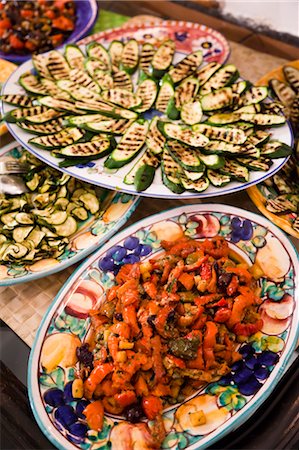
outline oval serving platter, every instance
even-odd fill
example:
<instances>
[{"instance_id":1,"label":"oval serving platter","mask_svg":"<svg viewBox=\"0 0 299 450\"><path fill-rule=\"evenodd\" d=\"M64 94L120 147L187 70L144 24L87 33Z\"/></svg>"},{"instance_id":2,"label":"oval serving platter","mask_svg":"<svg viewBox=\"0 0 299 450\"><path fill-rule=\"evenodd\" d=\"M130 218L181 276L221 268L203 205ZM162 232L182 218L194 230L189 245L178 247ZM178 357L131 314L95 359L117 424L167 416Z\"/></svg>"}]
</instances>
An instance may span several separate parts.
<instances>
[{"instance_id":1,"label":"oval serving platter","mask_svg":"<svg viewBox=\"0 0 299 450\"><path fill-rule=\"evenodd\" d=\"M110 238L129 218L134 211L139 201L138 197L122 193L114 192L99 188L97 192L101 205L102 205L98 217L92 216L84 222L79 223L78 231L70 237L70 241L62 255L55 259L44 259L31 265L12 263L8 266L0 263L0 286L12 285L18 283L30 281L56 273L76 263L87 256ZM18 160L21 156L24 149L16 142L12 142L0 150L0 160Z\"/></svg>"},{"instance_id":2,"label":"oval serving platter","mask_svg":"<svg viewBox=\"0 0 299 450\"><path fill-rule=\"evenodd\" d=\"M127 228L105 245L82 264L66 283L47 312L38 330L30 357L28 372L29 397L35 417L41 429L53 444L62 449L119 449L123 433L130 433L134 425L114 416L105 415L103 430L99 433L89 429L81 412L87 402L83 399L74 399L68 395L77 368L76 347L84 342L90 328L88 308L97 308L106 289L114 284L115 265L120 265L129 261L134 262L151 257L161 250L161 239L177 241L185 234L195 239L208 238L219 235L226 239L230 247L244 259L260 268L262 275L259 281L261 292L264 325L262 330L241 344L242 360L233 366L231 373L214 383L206 384L194 397L163 411L163 417L167 433L162 449L192 449L206 448L246 421L270 394L281 377L295 348L298 337L298 257L294 248L284 233L261 216L237 208L214 204L196 204L177 208L151 216ZM188 413L197 410L209 413L205 425L192 426ZM48 390L56 390L57 398L63 399L54 407L45 401L51 397ZM41 353L44 359L51 373L46 372L41 363ZM84 300L78 307L78 293ZM63 352L54 352L54 345ZM67 412L69 420L64 418L63 411ZM117 258L121 252L124 259ZM274 315L279 309L279 316Z\"/></svg>"},{"instance_id":3,"label":"oval serving platter","mask_svg":"<svg viewBox=\"0 0 299 450\"><path fill-rule=\"evenodd\" d=\"M36 147L28 142L33 135L19 128L16 124L8 123L9 130L20 143L33 154L51 166L63 171L77 178L108 189L115 189L128 193L157 198L207 198L239 191L262 181L277 172L288 158L279 158L274 160L269 170L265 172L257 171L250 171L250 179L246 182L232 181L223 187L215 187L211 184L205 191L201 192L186 191L182 193L174 193L162 183L161 168L157 168L152 184L145 191L137 192L134 184L125 184L123 180L135 163L135 159L119 169L107 170L104 166L103 158L93 160L93 167L89 167L84 164L65 168L59 167L60 158L52 157L51 152ZM85 51L85 45L95 39L107 46L110 41L118 38L125 42L133 37L141 42L148 41L155 44L168 37L174 38L177 48L174 61L179 62L186 54L199 49L203 52L204 61L211 61L224 62L228 56L229 52L227 43L224 37L217 32L201 25L179 22L166 21L145 29L144 26L134 26L103 32L87 38L80 42L82 50ZM24 73L33 70L32 62L28 61L14 72L3 87L2 94L15 93L23 93L22 87L18 85L18 78ZM287 123L282 126L271 129L271 137L292 146L293 142L292 131ZM158 113L154 109L146 112L146 118L150 119ZM4 104L2 108L5 114L15 107Z\"/></svg>"}]
</instances>

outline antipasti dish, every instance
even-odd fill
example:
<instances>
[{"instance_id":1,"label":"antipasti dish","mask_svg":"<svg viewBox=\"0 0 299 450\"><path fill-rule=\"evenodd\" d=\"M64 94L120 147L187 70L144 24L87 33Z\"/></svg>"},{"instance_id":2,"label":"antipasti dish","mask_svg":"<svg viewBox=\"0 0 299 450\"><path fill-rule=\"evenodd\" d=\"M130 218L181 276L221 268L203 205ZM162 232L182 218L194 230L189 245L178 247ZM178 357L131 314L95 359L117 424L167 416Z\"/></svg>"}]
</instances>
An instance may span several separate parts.
<instances>
[{"instance_id":1,"label":"antipasti dish","mask_svg":"<svg viewBox=\"0 0 299 450\"><path fill-rule=\"evenodd\" d=\"M20 195L0 194L0 285L9 285L32 280L55 273L77 262L95 250L120 228L128 219L138 204L138 197L125 194L111 192L79 181L42 163L15 142L1 149L0 155L1 161L15 161L27 164L29 170L21 176L28 191Z\"/></svg>"},{"instance_id":2,"label":"antipasti dish","mask_svg":"<svg viewBox=\"0 0 299 450\"><path fill-rule=\"evenodd\" d=\"M205 448L245 421L269 395L280 378L298 340L298 272L297 255L291 243L281 231L262 217L233 207L206 204L185 206L149 217L123 231L81 265L59 293L40 326L31 354L28 374L30 400L36 418L42 430L57 447L65 449L119 448L119 442L126 443L126 448L133 449L135 441L147 449Z\"/></svg>"},{"instance_id":3,"label":"antipasti dish","mask_svg":"<svg viewBox=\"0 0 299 450\"><path fill-rule=\"evenodd\" d=\"M4 86L2 99L5 118L14 136L29 150L47 163L76 177L94 184L127 192L156 197L173 197L212 196L243 189L275 173L284 163L291 152L292 140L291 132L278 104L267 100L268 92L267 87L254 87L247 81L240 79L237 67L232 64L223 65L215 61L205 64L202 48L187 54L177 50L176 42L170 38L162 41L158 47L148 43L140 44L132 37L125 42L113 40L107 48L97 42L91 42L85 46L67 45L63 53L55 51L36 57L16 71ZM15 83L19 86L16 94Z\"/></svg>"}]
</instances>

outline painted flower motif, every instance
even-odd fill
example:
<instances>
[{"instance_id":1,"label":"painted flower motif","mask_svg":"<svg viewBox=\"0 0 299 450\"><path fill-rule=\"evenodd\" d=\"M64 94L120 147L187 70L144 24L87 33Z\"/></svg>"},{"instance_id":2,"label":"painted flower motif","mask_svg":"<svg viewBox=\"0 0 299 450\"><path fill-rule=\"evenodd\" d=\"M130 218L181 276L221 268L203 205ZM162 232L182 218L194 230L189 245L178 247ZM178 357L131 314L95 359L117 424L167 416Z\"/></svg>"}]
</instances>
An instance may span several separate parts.
<instances>
[{"instance_id":1,"label":"painted flower motif","mask_svg":"<svg viewBox=\"0 0 299 450\"><path fill-rule=\"evenodd\" d=\"M249 337L249 341L256 352L260 352L265 350L269 350L273 352L277 353L283 350L285 344L284 340L280 337L276 336L267 336L260 332L257 333Z\"/></svg>"},{"instance_id":2,"label":"painted flower motif","mask_svg":"<svg viewBox=\"0 0 299 450\"><path fill-rule=\"evenodd\" d=\"M174 33L175 39L178 41L183 42L187 39L189 35L187 31L179 31Z\"/></svg>"},{"instance_id":3,"label":"painted flower motif","mask_svg":"<svg viewBox=\"0 0 299 450\"><path fill-rule=\"evenodd\" d=\"M64 311L63 311L56 318L54 321L55 328L60 331L68 331L73 334L77 336L81 339L83 338L86 332L86 330L87 324L85 319L81 319L71 316Z\"/></svg>"},{"instance_id":4,"label":"painted flower motif","mask_svg":"<svg viewBox=\"0 0 299 450\"><path fill-rule=\"evenodd\" d=\"M25 266L21 266L15 265L13 265L13 263L7 271L7 275L12 277L15 278L26 275L28 272Z\"/></svg>"},{"instance_id":5,"label":"painted flower motif","mask_svg":"<svg viewBox=\"0 0 299 450\"><path fill-rule=\"evenodd\" d=\"M95 165L95 163L90 161L89 162L82 164L80 164L76 165L76 167L81 169L82 168L93 168Z\"/></svg>"},{"instance_id":6,"label":"painted flower motif","mask_svg":"<svg viewBox=\"0 0 299 450\"><path fill-rule=\"evenodd\" d=\"M14 148L8 152L9 155L16 159L20 159L23 153L23 150L21 146Z\"/></svg>"},{"instance_id":7,"label":"painted flower motif","mask_svg":"<svg viewBox=\"0 0 299 450\"><path fill-rule=\"evenodd\" d=\"M166 437L163 442L162 445L162 449L183 449L187 447L189 443L188 441L189 441L188 437L183 433L182 433L175 431L171 431Z\"/></svg>"},{"instance_id":8,"label":"painted flower motif","mask_svg":"<svg viewBox=\"0 0 299 450\"><path fill-rule=\"evenodd\" d=\"M218 400L220 405L226 407L229 411L233 410L237 411L241 409L245 406L246 402L246 398L241 395L236 387L232 386L222 386L216 383L214 383L207 388L207 392L218 396Z\"/></svg>"},{"instance_id":9,"label":"painted flower motif","mask_svg":"<svg viewBox=\"0 0 299 450\"><path fill-rule=\"evenodd\" d=\"M233 217L231 224L232 233L231 234L231 242L236 243L237 243L241 240L247 241L251 239L253 235L253 227L251 221L247 219L243 220L238 217Z\"/></svg>"},{"instance_id":10,"label":"painted flower motif","mask_svg":"<svg viewBox=\"0 0 299 450\"><path fill-rule=\"evenodd\" d=\"M190 217L192 225L195 222L197 225L195 229L196 233L193 235L199 238L205 238L217 236L219 232L220 228L220 224L219 220L213 215L211 214L198 214Z\"/></svg>"},{"instance_id":11,"label":"painted flower motif","mask_svg":"<svg viewBox=\"0 0 299 450\"><path fill-rule=\"evenodd\" d=\"M208 39L205 37L200 37L197 39L192 40L192 48L195 50L201 49L203 54L203 57L206 58L214 56L218 54L224 50L220 47L220 46L219 42L211 36L209 36Z\"/></svg>"}]
</instances>

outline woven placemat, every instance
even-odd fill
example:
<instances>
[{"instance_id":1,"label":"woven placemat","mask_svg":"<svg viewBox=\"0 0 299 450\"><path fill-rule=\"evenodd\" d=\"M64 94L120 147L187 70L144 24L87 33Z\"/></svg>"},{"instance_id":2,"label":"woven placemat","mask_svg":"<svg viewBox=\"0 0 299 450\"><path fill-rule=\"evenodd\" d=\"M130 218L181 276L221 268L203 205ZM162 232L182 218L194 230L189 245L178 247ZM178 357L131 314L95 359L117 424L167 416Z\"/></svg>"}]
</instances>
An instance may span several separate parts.
<instances>
[{"instance_id":1,"label":"woven placemat","mask_svg":"<svg viewBox=\"0 0 299 450\"><path fill-rule=\"evenodd\" d=\"M31 347L38 327L44 314L66 280L74 270L75 266L69 268L54 275L34 281L13 286L0 288L0 318L27 344ZM230 62L233 62L239 69L242 76L254 82L261 78L264 74L286 62L284 59L261 53L234 42L230 42L231 49ZM168 201L145 199L131 218L128 224L150 214L184 203L190 203L190 201L177 201L171 206ZM241 207L250 203L247 208L251 210L254 206L245 193L239 193L234 200L232 204ZM149 16L138 16L129 20L127 24L149 22L158 20ZM118 26L123 24L125 16L121 16L118 21L113 17L114 22L113 25ZM105 27L109 28L112 23L107 23L107 14L104 18L100 16L100 21L105 22ZM230 203L229 199L218 198L213 201L226 202ZM193 204L201 201L193 200ZM103 25L99 28L103 30Z\"/></svg>"}]
</instances>

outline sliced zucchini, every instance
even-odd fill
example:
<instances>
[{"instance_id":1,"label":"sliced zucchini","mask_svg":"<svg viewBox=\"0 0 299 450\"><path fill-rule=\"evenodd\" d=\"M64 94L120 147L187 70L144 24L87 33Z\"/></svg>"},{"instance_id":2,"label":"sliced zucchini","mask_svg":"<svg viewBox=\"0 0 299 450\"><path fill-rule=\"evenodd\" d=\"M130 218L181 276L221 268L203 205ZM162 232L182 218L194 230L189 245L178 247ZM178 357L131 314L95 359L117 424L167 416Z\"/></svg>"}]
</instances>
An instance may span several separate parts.
<instances>
[{"instance_id":1,"label":"sliced zucchini","mask_svg":"<svg viewBox=\"0 0 299 450\"><path fill-rule=\"evenodd\" d=\"M129 74L124 70L120 70L115 66L113 66L112 70L113 84L115 88L125 89L131 91L133 90L133 86L131 78Z\"/></svg>"},{"instance_id":2,"label":"sliced zucchini","mask_svg":"<svg viewBox=\"0 0 299 450\"><path fill-rule=\"evenodd\" d=\"M174 96L176 108L180 110L184 104L189 102L195 99L196 96L199 88L199 81L194 77L190 76L185 79L176 87Z\"/></svg>"},{"instance_id":3,"label":"sliced zucchini","mask_svg":"<svg viewBox=\"0 0 299 450\"><path fill-rule=\"evenodd\" d=\"M224 166L220 168L219 169L220 173L227 175L228 175L233 179L240 182L244 182L244 183L249 181L249 172L247 168L248 167L243 166L232 160L226 160Z\"/></svg>"},{"instance_id":4,"label":"sliced zucchini","mask_svg":"<svg viewBox=\"0 0 299 450\"><path fill-rule=\"evenodd\" d=\"M218 90L232 83L239 78L239 73L235 65L231 64L223 66L212 75L206 83L201 87L200 91L200 95L206 95L214 90Z\"/></svg>"},{"instance_id":5,"label":"sliced zucchini","mask_svg":"<svg viewBox=\"0 0 299 450\"><path fill-rule=\"evenodd\" d=\"M105 71L100 69L96 69L93 76L96 81L101 88L102 90L111 89L114 87L114 83L113 78L110 72Z\"/></svg>"},{"instance_id":6,"label":"sliced zucchini","mask_svg":"<svg viewBox=\"0 0 299 450\"><path fill-rule=\"evenodd\" d=\"M181 194L185 189L181 182L181 177L183 170L181 166L173 159L170 153L165 146L163 153L161 163L162 180L165 186L169 188L173 192L177 194Z\"/></svg>"},{"instance_id":7,"label":"sliced zucchini","mask_svg":"<svg viewBox=\"0 0 299 450\"><path fill-rule=\"evenodd\" d=\"M20 225L30 225L34 224L34 221L32 215L24 212L20 212L15 214L15 219Z\"/></svg>"},{"instance_id":8,"label":"sliced zucchini","mask_svg":"<svg viewBox=\"0 0 299 450\"><path fill-rule=\"evenodd\" d=\"M257 103L258 104L253 104L245 106L243 106L239 108L234 110L234 113L257 113L261 112L261 105Z\"/></svg>"},{"instance_id":9,"label":"sliced zucchini","mask_svg":"<svg viewBox=\"0 0 299 450\"><path fill-rule=\"evenodd\" d=\"M94 122L88 122L82 125L81 126L85 129L94 132L107 133L116 134L114 135L124 134L124 133L131 124L133 122L125 119L107 119L107 116L105 120Z\"/></svg>"},{"instance_id":10,"label":"sliced zucchini","mask_svg":"<svg viewBox=\"0 0 299 450\"><path fill-rule=\"evenodd\" d=\"M147 146L151 152L155 154L159 154L162 153L166 140L165 136L161 133L157 126L158 118L158 116L155 116L151 121L149 126L149 130L146 137L146 142Z\"/></svg>"},{"instance_id":11,"label":"sliced zucchini","mask_svg":"<svg viewBox=\"0 0 299 450\"><path fill-rule=\"evenodd\" d=\"M250 170L257 171L268 171L273 163L274 162L270 159L266 158L253 159L249 158L237 158L236 161L238 163L245 166L246 167Z\"/></svg>"},{"instance_id":12,"label":"sliced zucchini","mask_svg":"<svg viewBox=\"0 0 299 450\"><path fill-rule=\"evenodd\" d=\"M159 47L154 54L151 61L151 73L155 79L159 79L163 76L172 63L173 58L175 51L175 42L169 39L163 43Z\"/></svg>"},{"instance_id":13,"label":"sliced zucchini","mask_svg":"<svg viewBox=\"0 0 299 450\"><path fill-rule=\"evenodd\" d=\"M121 58L123 50L124 45L121 41L115 40L110 43L110 45L108 51L112 65L119 67L119 66L121 62Z\"/></svg>"},{"instance_id":14,"label":"sliced zucchini","mask_svg":"<svg viewBox=\"0 0 299 450\"><path fill-rule=\"evenodd\" d=\"M44 78L42 80L41 78L41 83L47 91L47 95L54 97L55 99L70 100L71 96L66 92L60 89L54 81Z\"/></svg>"},{"instance_id":15,"label":"sliced zucchini","mask_svg":"<svg viewBox=\"0 0 299 450\"><path fill-rule=\"evenodd\" d=\"M200 172L196 172L184 170L183 171L184 176L188 179L192 181L196 181L203 177L205 173L205 167L203 164L203 170Z\"/></svg>"},{"instance_id":16,"label":"sliced zucchini","mask_svg":"<svg viewBox=\"0 0 299 450\"><path fill-rule=\"evenodd\" d=\"M75 100L88 102L89 101L96 101L101 99L101 97L98 93L87 88L70 80L64 79L65 80L61 80L57 81L57 86L61 89L65 91Z\"/></svg>"},{"instance_id":17,"label":"sliced zucchini","mask_svg":"<svg viewBox=\"0 0 299 450\"><path fill-rule=\"evenodd\" d=\"M143 191L147 189L151 184L153 180L155 174L155 170L160 163L160 159L155 155L147 148L144 153L135 164L125 177L124 179L124 183L129 185L134 184L137 191Z\"/></svg>"},{"instance_id":18,"label":"sliced zucchini","mask_svg":"<svg viewBox=\"0 0 299 450\"><path fill-rule=\"evenodd\" d=\"M95 80L91 77L86 72L83 67L83 70L74 68L70 71L69 75L69 79L76 84L95 92L98 93L102 90L101 89L97 81L98 81L96 76L95 75Z\"/></svg>"},{"instance_id":19,"label":"sliced zucchini","mask_svg":"<svg viewBox=\"0 0 299 450\"><path fill-rule=\"evenodd\" d=\"M67 122L71 125L79 126L86 123L91 122L93 123L98 122L105 121L107 120L107 116L102 114L85 114L87 115L75 116L69 116L67 120Z\"/></svg>"},{"instance_id":20,"label":"sliced zucchini","mask_svg":"<svg viewBox=\"0 0 299 450\"><path fill-rule=\"evenodd\" d=\"M71 213L76 219L84 221L88 219L88 213L85 208L81 207L76 207L72 209Z\"/></svg>"},{"instance_id":21,"label":"sliced zucchini","mask_svg":"<svg viewBox=\"0 0 299 450\"><path fill-rule=\"evenodd\" d=\"M262 130L256 130L256 131L249 135L247 139L247 143L251 143L253 145L257 147L259 147L264 144L268 141L271 135L267 132Z\"/></svg>"},{"instance_id":22,"label":"sliced zucchini","mask_svg":"<svg viewBox=\"0 0 299 450\"><path fill-rule=\"evenodd\" d=\"M200 179L196 180L193 181L184 176L184 172L180 177L181 183L186 190L189 190L197 192L202 192L206 190L209 187L210 183L209 179L206 177L201 177Z\"/></svg>"},{"instance_id":23,"label":"sliced zucchini","mask_svg":"<svg viewBox=\"0 0 299 450\"><path fill-rule=\"evenodd\" d=\"M262 112L266 113L267 114L279 114L283 113L284 107L281 103L274 101L272 102L266 102L262 103ZM294 105L295 101L295 99L293 103Z\"/></svg>"},{"instance_id":24,"label":"sliced zucchini","mask_svg":"<svg viewBox=\"0 0 299 450\"><path fill-rule=\"evenodd\" d=\"M279 100L284 106L289 107L291 106L296 96L296 94L294 90L287 84L286 83L276 79L272 79L269 81L269 85L272 90L276 96Z\"/></svg>"},{"instance_id":25,"label":"sliced zucchini","mask_svg":"<svg viewBox=\"0 0 299 450\"><path fill-rule=\"evenodd\" d=\"M32 226L25 226L21 227L18 227L14 228L12 235L13 239L18 243L20 243L24 241L32 230L33 230L34 227Z\"/></svg>"},{"instance_id":26,"label":"sliced zucchini","mask_svg":"<svg viewBox=\"0 0 299 450\"><path fill-rule=\"evenodd\" d=\"M191 101L184 104L183 105L181 109L180 115L182 120L188 125L193 125L198 123L201 121L203 114L200 101L196 100L198 101Z\"/></svg>"},{"instance_id":27,"label":"sliced zucchini","mask_svg":"<svg viewBox=\"0 0 299 450\"><path fill-rule=\"evenodd\" d=\"M89 57L91 58L89 58L85 59L84 67L88 74L93 78L96 70L102 70L106 71L110 69L106 67L108 66L101 60L96 58Z\"/></svg>"},{"instance_id":28,"label":"sliced zucchini","mask_svg":"<svg viewBox=\"0 0 299 450\"><path fill-rule=\"evenodd\" d=\"M19 260L23 258L29 252L28 248L24 245L20 243L17 243L13 244L5 244L2 246L6 248L5 249L1 256L2 260L5 261L13 261L14 259Z\"/></svg>"},{"instance_id":29,"label":"sliced zucchini","mask_svg":"<svg viewBox=\"0 0 299 450\"><path fill-rule=\"evenodd\" d=\"M45 106L34 106L30 108L21 109L21 108L14 109L5 114L3 118L6 121L10 123L19 122L23 121L27 119L32 116L35 116L40 115L48 111L48 108Z\"/></svg>"},{"instance_id":30,"label":"sliced zucchini","mask_svg":"<svg viewBox=\"0 0 299 450\"><path fill-rule=\"evenodd\" d=\"M264 114L256 113L258 114L244 113L237 113L221 113L212 115L208 119L208 123L214 125L219 125L232 123L240 121L248 122L254 125L262 126L266 126L266 127L270 126L283 125L286 121L285 117L281 115L269 114Z\"/></svg>"},{"instance_id":31,"label":"sliced zucchini","mask_svg":"<svg viewBox=\"0 0 299 450\"><path fill-rule=\"evenodd\" d=\"M173 84L171 80L168 75L166 75L162 78L161 83L161 85L159 91L155 104L157 110L163 113L166 113L169 102L174 96L174 89Z\"/></svg>"},{"instance_id":32,"label":"sliced zucchini","mask_svg":"<svg viewBox=\"0 0 299 450\"><path fill-rule=\"evenodd\" d=\"M138 96L137 92L135 95L133 92L125 90L125 89L114 88L107 90L103 91L101 95L103 99L110 102L128 109L132 109L137 107L141 105L142 101L142 99Z\"/></svg>"},{"instance_id":33,"label":"sliced zucchini","mask_svg":"<svg viewBox=\"0 0 299 450\"><path fill-rule=\"evenodd\" d=\"M65 53L64 51L65 58L67 62L71 69L79 69L84 70L84 63L85 57L81 49L77 45L73 44L67 44L65 48Z\"/></svg>"},{"instance_id":34,"label":"sliced zucchini","mask_svg":"<svg viewBox=\"0 0 299 450\"><path fill-rule=\"evenodd\" d=\"M74 127L69 127L71 128L66 128L58 133L53 134L45 136L40 136L29 140L29 143L37 146L41 148L48 149L58 148L72 144L81 139L84 135L83 131L79 129Z\"/></svg>"},{"instance_id":35,"label":"sliced zucchini","mask_svg":"<svg viewBox=\"0 0 299 450\"><path fill-rule=\"evenodd\" d=\"M131 161L137 154L141 149L146 140L146 136L148 131L148 122L139 120L133 123L125 133L116 147L106 160L104 166L111 169L115 168L119 168Z\"/></svg>"},{"instance_id":36,"label":"sliced zucchini","mask_svg":"<svg viewBox=\"0 0 299 450\"><path fill-rule=\"evenodd\" d=\"M34 100L26 95L14 94L9 94L7 95L1 95L0 98L2 101L11 105L15 105L21 107L21 108L26 107L30 107L34 106L33 101Z\"/></svg>"},{"instance_id":37,"label":"sliced zucchini","mask_svg":"<svg viewBox=\"0 0 299 450\"><path fill-rule=\"evenodd\" d=\"M106 156L113 150L113 146L111 145L111 141L107 138L99 138L99 139L87 142L84 142L68 145L56 151L55 150L55 155L69 158L73 157L77 158L82 157L91 157L98 158Z\"/></svg>"},{"instance_id":38,"label":"sliced zucchini","mask_svg":"<svg viewBox=\"0 0 299 450\"><path fill-rule=\"evenodd\" d=\"M63 79L67 79L70 71L70 67L67 62L63 55L58 51L56 50L51 50L47 55L47 68L51 75L55 80Z\"/></svg>"},{"instance_id":39,"label":"sliced zucchini","mask_svg":"<svg viewBox=\"0 0 299 450\"><path fill-rule=\"evenodd\" d=\"M33 54L32 57L32 62L34 67L38 73L39 76L43 78L47 78L51 79L53 78L47 66L48 62L48 55L37 55Z\"/></svg>"},{"instance_id":40,"label":"sliced zucchini","mask_svg":"<svg viewBox=\"0 0 299 450\"><path fill-rule=\"evenodd\" d=\"M88 44L86 48L87 53L88 57L93 58L95 58L101 61L104 65L104 66L100 67L104 70L110 70L111 64L110 58L108 53L107 51L100 43L96 42L91 42L93 43Z\"/></svg>"},{"instance_id":41,"label":"sliced zucchini","mask_svg":"<svg viewBox=\"0 0 299 450\"><path fill-rule=\"evenodd\" d=\"M223 174L218 171L210 169L208 169L207 172L207 176L211 183L216 187L222 187L226 185L231 181L231 177L229 175Z\"/></svg>"},{"instance_id":42,"label":"sliced zucchini","mask_svg":"<svg viewBox=\"0 0 299 450\"><path fill-rule=\"evenodd\" d=\"M29 72L25 72L27 73L22 74L19 79L18 81L21 86L28 92L33 94L42 95L47 95L48 93L47 89L43 86L38 77L34 75Z\"/></svg>"},{"instance_id":43,"label":"sliced zucchini","mask_svg":"<svg viewBox=\"0 0 299 450\"><path fill-rule=\"evenodd\" d=\"M142 100L142 104L136 108L134 109L139 113L141 113L146 111L150 109L153 105L155 101L157 95L158 89L156 84L154 80L148 78L144 80L144 81L140 83L137 89L136 94Z\"/></svg>"},{"instance_id":44,"label":"sliced zucchini","mask_svg":"<svg viewBox=\"0 0 299 450\"><path fill-rule=\"evenodd\" d=\"M80 110L75 107L75 103L74 103L70 101L59 99L57 99L51 96L46 96L44 97L40 97L38 100L39 104L58 111L70 111L73 113L80 113Z\"/></svg>"},{"instance_id":45,"label":"sliced zucchini","mask_svg":"<svg viewBox=\"0 0 299 450\"><path fill-rule=\"evenodd\" d=\"M17 122L17 125L25 131L29 132L33 134L41 135L45 135L55 133L60 131L64 128L65 128L64 124L63 119L58 117L57 119L52 120L45 123L37 124L22 122Z\"/></svg>"},{"instance_id":46,"label":"sliced zucchini","mask_svg":"<svg viewBox=\"0 0 299 450\"><path fill-rule=\"evenodd\" d=\"M181 142L194 147L204 147L209 143L209 139L201 133L197 131L193 131L191 128L187 128L181 125L172 123L159 121L157 125L159 130L163 133L166 138L170 139L174 139Z\"/></svg>"},{"instance_id":47,"label":"sliced zucchini","mask_svg":"<svg viewBox=\"0 0 299 450\"><path fill-rule=\"evenodd\" d=\"M221 109L226 108L232 105L237 103L239 98L239 94L245 90L248 84L244 81L239 81L241 82L236 83L229 87L225 87L207 94L200 98L201 104L203 111L212 111Z\"/></svg>"},{"instance_id":48,"label":"sliced zucchini","mask_svg":"<svg viewBox=\"0 0 299 450\"><path fill-rule=\"evenodd\" d=\"M292 148L286 144L281 142L277 140L270 140L268 143L264 144L261 148L261 156L273 159L278 158L283 158L288 156L292 154Z\"/></svg>"},{"instance_id":49,"label":"sliced zucchini","mask_svg":"<svg viewBox=\"0 0 299 450\"><path fill-rule=\"evenodd\" d=\"M155 53L155 49L151 43L145 43L142 45L139 63L140 70L144 73L148 75L150 75L150 68L152 59Z\"/></svg>"},{"instance_id":50,"label":"sliced zucchini","mask_svg":"<svg viewBox=\"0 0 299 450\"><path fill-rule=\"evenodd\" d=\"M118 118L122 118L130 120L134 120L138 118L138 114L134 111L119 107L118 107L112 103L103 100L101 101L96 101L87 103L85 102L76 101L75 104L76 108L87 111L92 111L100 113L109 117Z\"/></svg>"},{"instance_id":51,"label":"sliced zucchini","mask_svg":"<svg viewBox=\"0 0 299 450\"><path fill-rule=\"evenodd\" d=\"M194 75L198 80L200 86L204 85L211 77L216 72L221 68L221 64L216 62L211 62L207 64L206 64L202 67L199 68Z\"/></svg>"},{"instance_id":52,"label":"sliced zucchini","mask_svg":"<svg viewBox=\"0 0 299 450\"><path fill-rule=\"evenodd\" d=\"M87 193L83 193L79 198L80 202L82 202L85 208L92 214L94 214L98 212L100 207L99 201L97 197L93 194L89 192L85 192Z\"/></svg>"},{"instance_id":53,"label":"sliced zucchini","mask_svg":"<svg viewBox=\"0 0 299 450\"><path fill-rule=\"evenodd\" d=\"M299 91L299 72L298 68L291 66L287 65L283 67L283 72L286 79L294 90L298 93Z\"/></svg>"},{"instance_id":54,"label":"sliced zucchini","mask_svg":"<svg viewBox=\"0 0 299 450\"><path fill-rule=\"evenodd\" d=\"M63 224L54 226L55 231L59 236L66 237L70 236L76 232L78 227L77 224L77 222L73 217L69 216L68 217L64 223Z\"/></svg>"},{"instance_id":55,"label":"sliced zucchini","mask_svg":"<svg viewBox=\"0 0 299 450\"><path fill-rule=\"evenodd\" d=\"M252 144L246 142L242 145L238 145L229 143L223 141L219 141L213 140L208 143L203 149L202 152L209 154L209 153L222 154L234 157L244 157L259 158L260 154L260 150Z\"/></svg>"},{"instance_id":56,"label":"sliced zucchini","mask_svg":"<svg viewBox=\"0 0 299 450\"><path fill-rule=\"evenodd\" d=\"M252 86L244 93L240 96L238 103L239 106L246 106L259 103L268 97L268 88L263 86L264 87L258 86L259 87Z\"/></svg>"},{"instance_id":57,"label":"sliced zucchini","mask_svg":"<svg viewBox=\"0 0 299 450\"><path fill-rule=\"evenodd\" d=\"M130 75L134 73L138 66L139 58L139 53L138 42L134 39L130 39L129 41L125 43L122 53L121 58L121 65L124 71L125 70Z\"/></svg>"},{"instance_id":58,"label":"sliced zucchini","mask_svg":"<svg viewBox=\"0 0 299 450\"><path fill-rule=\"evenodd\" d=\"M168 141L166 145L168 151L174 160L184 169L188 171L202 172L204 168L202 163L198 156L197 152L191 149L185 145L180 143L176 141Z\"/></svg>"},{"instance_id":59,"label":"sliced zucchini","mask_svg":"<svg viewBox=\"0 0 299 450\"><path fill-rule=\"evenodd\" d=\"M247 138L246 133L242 130L237 128L219 127L209 125L205 123L200 123L202 124L197 124L192 127L193 130L202 133L210 139L215 140L219 140L234 144L241 144L245 142Z\"/></svg>"},{"instance_id":60,"label":"sliced zucchini","mask_svg":"<svg viewBox=\"0 0 299 450\"><path fill-rule=\"evenodd\" d=\"M208 168L213 169L218 169L224 166L225 162L225 160L223 156L215 154L207 155L204 154L198 151L197 150L197 154L202 163Z\"/></svg>"},{"instance_id":61,"label":"sliced zucchini","mask_svg":"<svg viewBox=\"0 0 299 450\"><path fill-rule=\"evenodd\" d=\"M181 81L195 72L201 63L203 59L202 52L199 50L188 55L178 63L174 67L168 71L168 73L175 84Z\"/></svg>"},{"instance_id":62,"label":"sliced zucchini","mask_svg":"<svg viewBox=\"0 0 299 450\"><path fill-rule=\"evenodd\" d=\"M295 213L299 212L299 199L298 194L282 194L273 199L269 199L267 202L266 206L267 210L276 214L277 214L289 211Z\"/></svg>"}]
</instances>

